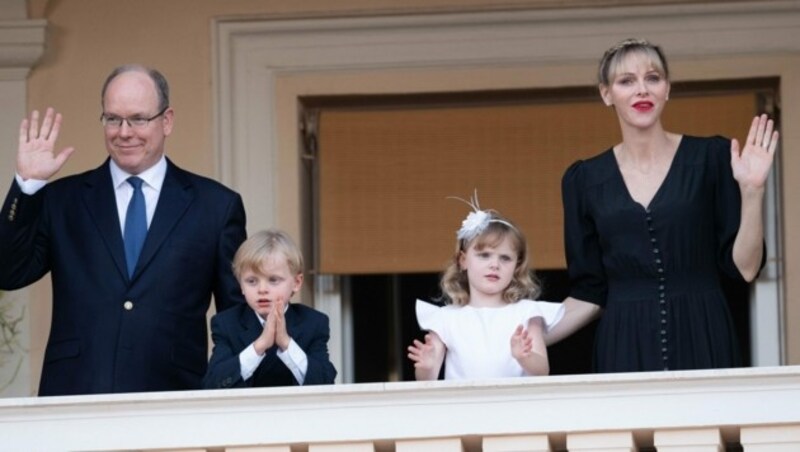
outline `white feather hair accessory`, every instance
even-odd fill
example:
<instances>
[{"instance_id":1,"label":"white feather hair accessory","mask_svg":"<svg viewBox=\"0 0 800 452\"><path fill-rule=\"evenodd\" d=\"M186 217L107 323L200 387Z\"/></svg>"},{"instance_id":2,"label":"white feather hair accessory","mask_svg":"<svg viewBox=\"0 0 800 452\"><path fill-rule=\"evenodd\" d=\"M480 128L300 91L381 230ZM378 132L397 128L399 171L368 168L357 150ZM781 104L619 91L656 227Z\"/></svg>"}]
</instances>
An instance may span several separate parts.
<instances>
[{"instance_id":1,"label":"white feather hair accessory","mask_svg":"<svg viewBox=\"0 0 800 452\"><path fill-rule=\"evenodd\" d=\"M486 211L480 209L477 193L476 189L469 201L463 199L458 197L448 197L448 199L455 199L461 201L470 206L472 210L462 222L461 228L457 232L457 239L462 240L470 241L484 232L490 223L500 223L514 229L513 225L506 221L492 217L492 215Z\"/></svg>"}]
</instances>

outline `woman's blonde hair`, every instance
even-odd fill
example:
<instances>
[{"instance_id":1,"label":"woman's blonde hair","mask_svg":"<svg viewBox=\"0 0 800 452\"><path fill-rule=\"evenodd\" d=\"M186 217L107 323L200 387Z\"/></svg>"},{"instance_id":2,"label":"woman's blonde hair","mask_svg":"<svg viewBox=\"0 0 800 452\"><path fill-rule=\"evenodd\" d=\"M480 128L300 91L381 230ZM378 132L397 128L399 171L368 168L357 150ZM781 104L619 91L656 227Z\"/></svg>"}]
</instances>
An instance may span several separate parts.
<instances>
[{"instance_id":1,"label":"woman's blonde hair","mask_svg":"<svg viewBox=\"0 0 800 452\"><path fill-rule=\"evenodd\" d=\"M472 239L457 239L455 252L440 281L443 298L446 304L467 305L470 297L468 280L466 270L462 270L460 264L460 257L474 244L476 250L481 250L487 247L496 247L507 237L511 239L511 243L517 254L517 259L513 275L510 283L503 293L503 299L508 303L514 303L524 298L535 299L540 293L540 287L529 267L529 260L526 239L516 226L493 210L484 210L490 216L490 220L484 230Z\"/></svg>"},{"instance_id":2,"label":"woman's blonde hair","mask_svg":"<svg viewBox=\"0 0 800 452\"><path fill-rule=\"evenodd\" d=\"M295 275L301 274L303 270L303 257L298 247L288 234L283 231L275 229L270 229L257 232L244 241L235 254L232 265L233 272L237 279L247 270L260 273L265 263L277 254L283 255L286 259L290 272Z\"/></svg>"},{"instance_id":3,"label":"woman's blonde hair","mask_svg":"<svg viewBox=\"0 0 800 452\"><path fill-rule=\"evenodd\" d=\"M598 68L598 84L605 86L609 86L617 72L620 65L627 55L634 53L639 53L647 57L650 61L654 69L662 75L667 80L669 80L669 71L667 61L661 48L643 39L633 38L629 38L620 42L606 51L600 61Z\"/></svg>"}]
</instances>

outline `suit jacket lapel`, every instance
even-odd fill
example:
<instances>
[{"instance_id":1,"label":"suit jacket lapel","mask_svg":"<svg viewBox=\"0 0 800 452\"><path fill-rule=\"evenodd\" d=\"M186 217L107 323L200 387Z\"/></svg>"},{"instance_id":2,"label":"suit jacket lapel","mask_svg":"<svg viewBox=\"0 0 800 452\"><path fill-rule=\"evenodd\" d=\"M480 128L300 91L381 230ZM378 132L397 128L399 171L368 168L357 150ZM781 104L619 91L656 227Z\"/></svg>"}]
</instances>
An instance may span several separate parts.
<instances>
[{"instance_id":1,"label":"suit jacket lapel","mask_svg":"<svg viewBox=\"0 0 800 452\"><path fill-rule=\"evenodd\" d=\"M263 328L257 317L257 314L247 305L240 305L235 309L240 309L239 320L242 326L242 330L239 334L239 338L241 341L243 347L248 345L255 341L262 332Z\"/></svg>"},{"instance_id":2,"label":"suit jacket lapel","mask_svg":"<svg viewBox=\"0 0 800 452\"><path fill-rule=\"evenodd\" d=\"M298 320L295 311L295 306L290 303L284 315L286 324L287 332L291 338L293 338L300 332L296 330L299 326L297 323Z\"/></svg>"},{"instance_id":3,"label":"suit jacket lapel","mask_svg":"<svg viewBox=\"0 0 800 452\"><path fill-rule=\"evenodd\" d=\"M113 259L119 272L123 277L127 278L127 269L125 259L121 228L118 211L116 204L115 191L111 177L108 158L105 163L86 175L81 196L85 207L98 230L98 234L107 248Z\"/></svg>"},{"instance_id":4,"label":"suit jacket lapel","mask_svg":"<svg viewBox=\"0 0 800 452\"><path fill-rule=\"evenodd\" d=\"M164 241L194 200L195 196L191 182L185 177L184 173L167 159L168 166L164 181L153 218L146 237L133 278L135 279L149 263L162 245Z\"/></svg>"}]
</instances>

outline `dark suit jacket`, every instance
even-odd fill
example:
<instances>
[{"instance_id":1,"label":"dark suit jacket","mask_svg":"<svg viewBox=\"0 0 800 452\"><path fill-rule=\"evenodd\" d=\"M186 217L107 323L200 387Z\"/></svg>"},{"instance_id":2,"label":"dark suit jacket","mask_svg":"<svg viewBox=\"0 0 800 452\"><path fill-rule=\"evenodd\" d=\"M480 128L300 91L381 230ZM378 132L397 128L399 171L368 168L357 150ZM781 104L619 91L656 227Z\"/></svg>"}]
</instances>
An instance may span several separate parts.
<instances>
[{"instance_id":1,"label":"dark suit jacket","mask_svg":"<svg viewBox=\"0 0 800 452\"><path fill-rule=\"evenodd\" d=\"M4 204L0 221L0 289L16 289L29 285L50 271L53 285L52 324L44 359L39 395L54 395L191 389L200 388L207 365L207 310L213 293L218 311L237 304L244 304L240 289L230 267L233 254L246 237L244 208L239 195L215 181L181 170L169 161L163 187L133 278L127 275L122 235L108 160L98 169L53 181L32 196L24 195L14 181Z\"/></svg>"},{"instance_id":2,"label":"dark suit jacket","mask_svg":"<svg viewBox=\"0 0 800 452\"><path fill-rule=\"evenodd\" d=\"M204 379L204 386L208 388L290 386L299 385L291 372L277 355L278 346L274 346L266 352L263 359L251 378L246 381L242 380L239 353L256 340L264 329L253 311L248 305L241 305L213 316L211 323L212 335L214 346L207 373ZM308 366L303 385L332 384L337 373L329 358L327 343L329 339L329 321L327 315L301 304L290 304L285 314L286 325L288 334L307 355Z\"/></svg>"}]
</instances>

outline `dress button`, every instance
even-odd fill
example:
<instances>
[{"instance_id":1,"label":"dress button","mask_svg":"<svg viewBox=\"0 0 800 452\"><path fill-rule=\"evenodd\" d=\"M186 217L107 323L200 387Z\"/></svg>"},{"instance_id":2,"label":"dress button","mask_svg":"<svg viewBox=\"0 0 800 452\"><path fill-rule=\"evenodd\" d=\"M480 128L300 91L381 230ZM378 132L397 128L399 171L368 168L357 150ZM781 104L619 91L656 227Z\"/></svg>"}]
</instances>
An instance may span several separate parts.
<instances>
[{"instance_id":1,"label":"dress button","mask_svg":"<svg viewBox=\"0 0 800 452\"><path fill-rule=\"evenodd\" d=\"M661 310L661 315L665 315L667 314L666 310Z\"/></svg>"},{"instance_id":2,"label":"dress button","mask_svg":"<svg viewBox=\"0 0 800 452\"><path fill-rule=\"evenodd\" d=\"M665 287L662 283L662 285L659 285L659 290L662 291L663 291Z\"/></svg>"},{"instance_id":3,"label":"dress button","mask_svg":"<svg viewBox=\"0 0 800 452\"><path fill-rule=\"evenodd\" d=\"M659 254L660 252L661 251L657 248L654 248L653 251L654 254Z\"/></svg>"},{"instance_id":4,"label":"dress button","mask_svg":"<svg viewBox=\"0 0 800 452\"><path fill-rule=\"evenodd\" d=\"M663 273L664 272L663 268L657 268L657 272L659 273Z\"/></svg>"},{"instance_id":5,"label":"dress button","mask_svg":"<svg viewBox=\"0 0 800 452\"><path fill-rule=\"evenodd\" d=\"M661 299L664 299L665 298L665 294L664 292L660 292L659 296L660 296Z\"/></svg>"},{"instance_id":6,"label":"dress button","mask_svg":"<svg viewBox=\"0 0 800 452\"><path fill-rule=\"evenodd\" d=\"M658 302L662 305L666 304L665 303L665 301L666 300L662 299Z\"/></svg>"},{"instance_id":7,"label":"dress button","mask_svg":"<svg viewBox=\"0 0 800 452\"><path fill-rule=\"evenodd\" d=\"M666 335L666 330L663 330L663 328L660 332L662 336Z\"/></svg>"},{"instance_id":8,"label":"dress button","mask_svg":"<svg viewBox=\"0 0 800 452\"><path fill-rule=\"evenodd\" d=\"M133 309L133 302L129 300L127 301L125 301L123 305L124 309L129 311Z\"/></svg>"},{"instance_id":9,"label":"dress button","mask_svg":"<svg viewBox=\"0 0 800 452\"><path fill-rule=\"evenodd\" d=\"M654 243L658 242L657 241L657 239L655 238L651 238L651 242Z\"/></svg>"},{"instance_id":10,"label":"dress button","mask_svg":"<svg viewBox=\"0 0 800 452\"><path fill-rule=\"evenodd\" d=\"M666 340L665 338L661 340L662 344L666 344L667 342L667 338Z\"/></svg>"},{"instance_id":11,"label":"dress button","mask_svg":"<svg viewBox=\"0 0 800 452\"><path fill-rule=\"evenodd\" d=\"M666 319L662 319L661 322L662 324L666 324L667 322L667 320Z\"/></svg>"},{"instance_id":12,"label":"dress button","mask_svg":"<svg viewBox=\"0 0 800 452\"><path fill-rule=\"evenodd\" d=\"M663 353L666 353L668 351L667 347L663 347L662 350Z\"/></svg>"}]
</instances>

